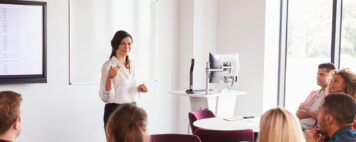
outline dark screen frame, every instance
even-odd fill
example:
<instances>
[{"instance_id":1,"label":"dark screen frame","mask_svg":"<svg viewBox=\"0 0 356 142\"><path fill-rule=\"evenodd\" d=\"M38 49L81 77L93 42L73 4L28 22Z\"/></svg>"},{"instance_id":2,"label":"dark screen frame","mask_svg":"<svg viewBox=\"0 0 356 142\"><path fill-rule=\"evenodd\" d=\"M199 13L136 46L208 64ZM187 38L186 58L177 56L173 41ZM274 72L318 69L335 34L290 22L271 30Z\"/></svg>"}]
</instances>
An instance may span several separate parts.
<instances>
[{"instance_id":1,"label":"dark screen frame","mask_svg":"<svg viewBox=\"0 0 356 142\"><path fill-rule=\"evenodd\" d=\"M4 4L23 5L31 5L42 6L42 19L43 23L42 38L42 42L43 47L42 54L43 58L42 59L42 74L24 75L0 75L0 85L5 84L14 84L33 83L47 83L47 21L47 3L45 2L29 1L9 0L0 0L0 4Z\"/></svg>"}]
</instances>

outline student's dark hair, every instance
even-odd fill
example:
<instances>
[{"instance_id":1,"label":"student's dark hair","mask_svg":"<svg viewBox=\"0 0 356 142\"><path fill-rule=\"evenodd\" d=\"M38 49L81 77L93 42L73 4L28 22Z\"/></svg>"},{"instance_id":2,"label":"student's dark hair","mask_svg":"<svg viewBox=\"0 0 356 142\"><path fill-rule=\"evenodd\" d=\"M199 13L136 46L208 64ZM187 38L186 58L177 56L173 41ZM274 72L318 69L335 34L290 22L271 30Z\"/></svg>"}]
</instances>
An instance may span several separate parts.
<instances>
[{"instance_id":1,"label":"student's dark hair","mask_svg":"<svg viewBox=\"0 0 356 142\"><path fill-rule=\"evenodd\" d=\"M22 99L21 95L15 92L11 91L0 91L0 135L6 132L17 119L20 118L20 104L22 100Z\"/></svg>"},{"instance_id":2,"label":"student's dark hair","mask_svg":"<svg viewBox=\"0 0 356 142\"><path fill-rule=\"evenodd\" d=\"M116 51L117 51L120 44L122 40L123 39L127 37L130 37L131 38L131 42L133 42L132 36L127 32L122 30L118 31L117 31L113 37L111 41L112 51L110 57L111 59L114 55L116 58ZM126 56L126 66L128 66L129 68L130 62L129 64L130 60L129 62L129 56Z\"/></svg>"},{"instance_id":3,"label":"student's dark hair","mask_svg":"<svg viewBox=\"0 0 356 142\"><path fill-rule=\"evenodd\" d=\"M137 107L133 104L122 104L112 113L109 119L108 124L106 127L106 133L108 142L148 142L150 137L146 134L147 116L146 112L141 108Z\"/></svg>"},{"instance_id":4,"label":"student's dark hair","mask_svg":"<svg viewBox=\"0 0 356 142\"><path fill-rule=\"evenodd\" d=\"M333 63L321 63L323 64L319 64L318 69L323 69L323 68L327 69L328 72L332 71L330 70L335 70L335 67Z\"/></svg>"},{"instance_id":5,"label":"student's dark hair","mask_svg":"<svg viewBox=\"0 0 356 142\"><path fill-rule=\"evenodd\" d=\"M324 102L322 106L324 108L325 112L332 115L336 120L339 124L352 123L356 115L356 104L355 100L349 95L336 93L335 94L331 94L326 96Z\"/></svg>"}]
</instances>

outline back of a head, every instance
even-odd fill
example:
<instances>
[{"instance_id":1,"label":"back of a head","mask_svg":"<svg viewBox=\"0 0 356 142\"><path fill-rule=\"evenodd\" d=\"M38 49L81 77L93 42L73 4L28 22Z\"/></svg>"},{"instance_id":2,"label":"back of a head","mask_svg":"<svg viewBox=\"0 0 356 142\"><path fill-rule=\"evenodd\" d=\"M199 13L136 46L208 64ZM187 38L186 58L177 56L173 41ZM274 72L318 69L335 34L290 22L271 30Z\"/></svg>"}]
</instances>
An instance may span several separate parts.
<instances>
[{"instance_id":1,"label":"back of a head","mask_svg":"<svg viewBox=\"0 0 356 142\"><path fill-rule=\"evenodd\" d=\"M146 134L147 116L146 112L141 108L134 106L136 105L130 104L123 104L117 108L111 115L109 119L108 124L106 128L106 133L108 142L148 142L150 137Z\"/></svg>"},{"instance_id":2,"label":"back of a head","mask_svg":"<svg viewBox=\"0 0 356 142\"><path fill-rule=\"evenodd\" d=\"M300 142L305 142L305 141L301 127L298 120L293 115L293 114L282 108L276 108L268 111L261 117L260 126L260 133L259 133L257 141L260 142L293 142L291 141Z\"/></svg>"},{"instance_id":3,"label":"back of a head","mask_svg":"<svg viewBox=\"0 0 356 142\"><path fill-rule=\"evenodd\" d=\"M356 115L356 103L354 99L349 95L343 94L331 94L326 96L324 102L322 106L327 113L329 113L334 117L338 124L342 125L345 124L352 124L354 119Z\"/></svg>"},{"instance_id":4,"label":"back of a head","mask_svg":"<svg viewBox=\"0 0 356 142\"><path fill-rule=\"evenodd\" d=\"M16 120L20 118L20 104L22 100L22 99L21 95L15 92L9 91L0 91L0 135L4 134L11 126Z\"/></svg>"}]
</instances>

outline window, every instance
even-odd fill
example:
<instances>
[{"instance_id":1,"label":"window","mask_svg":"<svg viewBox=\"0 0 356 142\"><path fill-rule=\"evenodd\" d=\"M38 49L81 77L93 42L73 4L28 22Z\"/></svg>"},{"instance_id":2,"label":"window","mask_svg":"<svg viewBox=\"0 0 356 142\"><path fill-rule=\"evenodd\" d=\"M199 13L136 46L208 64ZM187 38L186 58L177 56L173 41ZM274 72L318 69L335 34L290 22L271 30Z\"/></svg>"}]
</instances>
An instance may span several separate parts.
<instances>
[{"instance_id":1,"label":"window","mask_svg":"<svg viewBox=\"0 0 356 142\"><path fill-rule=\"evenodd\" d=\"M285 104L286 109L290 110L291 112L295 112L299 105L307 96L311 90L319 88L316 83L317 67L320 63L326 62L330 62L330 58L331 52L330 47L331 43L332 23L332 1L326 0L315 0L311 1L307 0L289 0L288 13L287 41L286 68Z\"/></svg>"},{"instance_id":2,"label":"window","mask_svg":"<svg viewBox=\"0 0 356 142\"><path fill-rule=\"evenodd\" d=\"M326 62L333 62L337 68L349 68L355 72L356 70L356 24L356 14L354 10L356 7L356 1L352 0L315 0L311 1L305 0L281 0L280 43L279 63L278 106L285 106L290 112L295 112L301 102L305 100L310 91L321 88L316 83L316 76L318 64Z\"/></svg>"},{"instance_id":3,"label":"window","mask_svg":"<svg viewBox=\"0 0 356 142\"><path fill-rule=\"evenodd\" d=\"M355 26L356 20L356 15L355 11L356 7L356 1L354 0L343 0L343 5L342 22L341 43L340 63L340 67L342 68L347 67L345 68L349 68L354 72L356 72L356 24Z\"/></svg>"}]
</instances>

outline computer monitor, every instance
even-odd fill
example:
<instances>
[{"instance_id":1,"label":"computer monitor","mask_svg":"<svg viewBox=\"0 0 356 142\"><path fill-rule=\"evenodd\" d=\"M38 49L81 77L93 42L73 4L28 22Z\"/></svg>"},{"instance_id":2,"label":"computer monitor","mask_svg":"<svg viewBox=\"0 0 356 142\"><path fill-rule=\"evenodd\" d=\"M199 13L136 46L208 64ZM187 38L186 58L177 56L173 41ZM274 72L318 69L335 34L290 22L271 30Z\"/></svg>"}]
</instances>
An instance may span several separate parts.
<instances>
[{"instance_id":1,"label":"computer monitor","mask_svg":"<svg viewBox=\"0 0 356 142\"><path fill-rule=\"evenodd\" d=\"M209 78L209 83L232 83L232 84L237 81L237 77L239 73L239 53L234 53L228 52L230 53L209 53L210 70L211 70Z\"/></svg>"}]
</instances>

